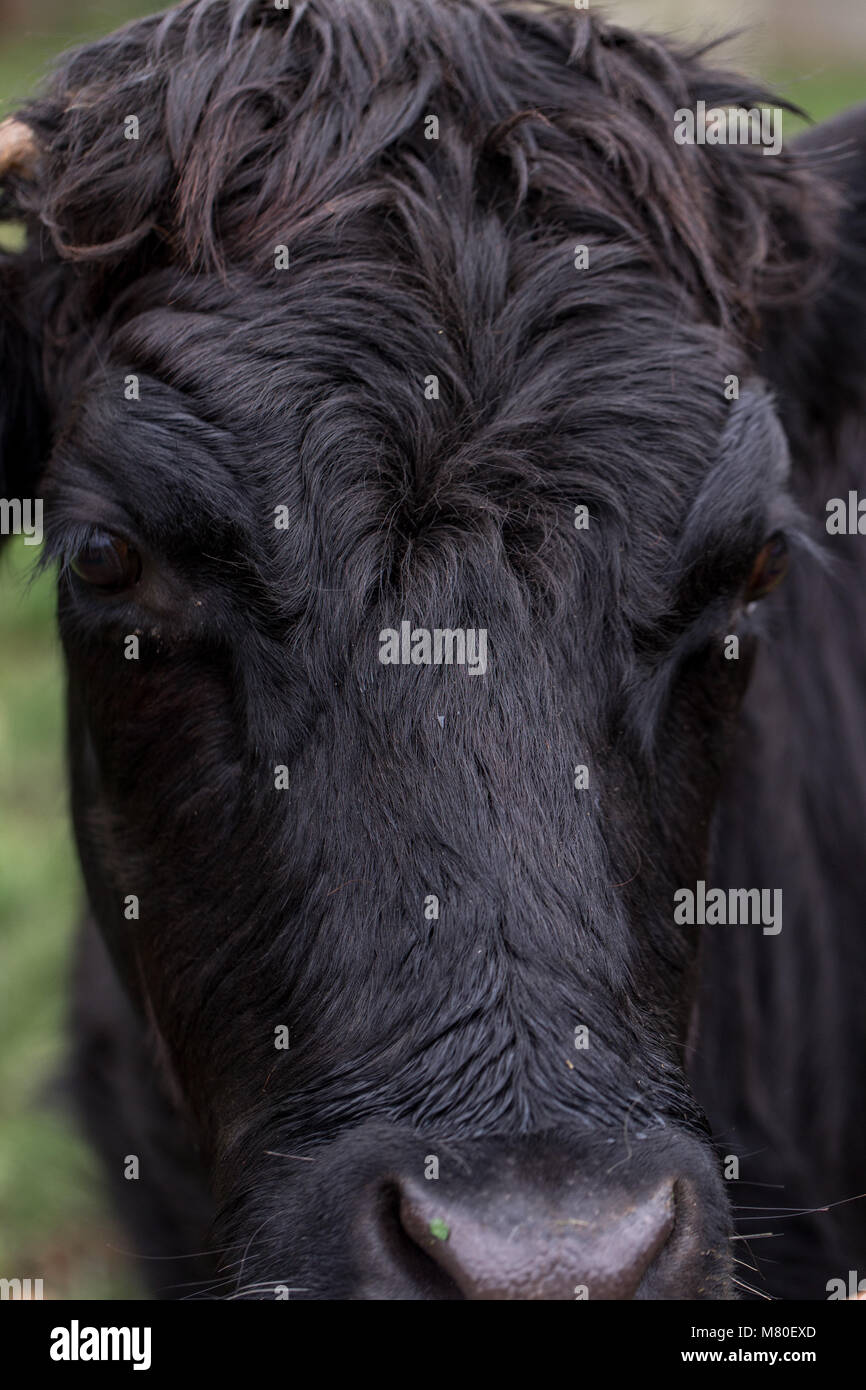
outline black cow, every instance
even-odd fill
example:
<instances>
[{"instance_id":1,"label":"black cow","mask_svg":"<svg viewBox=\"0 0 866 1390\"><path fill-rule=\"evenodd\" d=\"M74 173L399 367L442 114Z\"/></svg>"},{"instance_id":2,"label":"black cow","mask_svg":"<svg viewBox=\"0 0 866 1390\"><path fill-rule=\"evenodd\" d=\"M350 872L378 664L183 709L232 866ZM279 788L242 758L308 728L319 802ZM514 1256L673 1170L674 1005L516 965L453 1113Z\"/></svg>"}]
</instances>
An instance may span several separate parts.
<instances>
[{"instance_id":1,"label":"black cow","mask_svg":"<svg viewBox=\"0 0 866 1390\"><path fill-rule=\"evenodd\" d=\"M857 508L866 419L866 110L776 149L772 97L674 44L625 32L569 7L458 0L197 0L77 51L3 133L3 214L27 219L27 246L2 258L2 488L6 499L45 499L46 558L59 561L59 621L67 666L72 806L90 913L78 959L73 1054L82 1108L156 1290L166 1296L326 1299L729 1299L761 1278L772 1293L818 1297L866 1258L866 1202L836 1205L866 1190L863 833L866 810L866 564ZM738 1279L738 1233L780 1231L765 1271Z\"/></svg>"}]
</instances>

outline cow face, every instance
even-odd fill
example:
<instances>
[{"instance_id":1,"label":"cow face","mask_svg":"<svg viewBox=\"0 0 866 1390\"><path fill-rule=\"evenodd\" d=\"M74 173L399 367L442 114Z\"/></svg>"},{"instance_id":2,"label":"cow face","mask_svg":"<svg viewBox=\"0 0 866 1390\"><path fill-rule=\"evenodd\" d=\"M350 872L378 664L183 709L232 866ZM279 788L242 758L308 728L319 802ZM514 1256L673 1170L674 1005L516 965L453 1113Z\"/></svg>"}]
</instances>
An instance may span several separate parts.
<instances>
[{"instance_id":1,"label":"cow face","mask_svg":"<svg viewBox=\"0 0 866 1390\"><path fill-rule=\"evenodd\" d=\"M609 50L608 30L572 16L508 17L479 6L358 9L352 19L323 2L287 34L272 15L214 58L211 4L83 52L57 88L91 93L73 112L51 97L27 117L41 149L40 173L14 183L18 203L54 233L47 262L30 251L4 268L17 293L8 350L31 343L23 396L43 395L51 447L28 426L26 455L42 456L48 556L59 561L59 623L68 666L73 812L90 907L200 1145L220 1210L214 1242L225 1253L215 1292L261 1297L290 1286L301 1297L725 1298L730 1292L727 1199L682 1064L696 980L698 927L675 917L676 895L705 878L712 814L766 606L801 532L785 438L744 324L811 271L812 242L779 229L810 185L792 166L771 178L759 151L728 151L718 167L734 205L715 209L708 152L679 151L665 124L676 85L697 81L694 64L661 73L656 49ZM145 65L166 77L138 94L138 141L112 127ZM743 223L753 283L736 292L723 240ZM613 86L566 62L575 27ZM339 69L351 78L326 116L312 97ZM637 78L654 105L641 119L621 98ZM321 23L336 40L326 57L307 41ZM201 106L186 79L214 65ZM365 63L375 39L386 58L375 75ZM597 147L602 121L622 163ZM643 203L638 165L656 171ZM16 396L8 429L25 433ZM92 85L105 65L117 84Z\"/></svg>"}]
</instances>

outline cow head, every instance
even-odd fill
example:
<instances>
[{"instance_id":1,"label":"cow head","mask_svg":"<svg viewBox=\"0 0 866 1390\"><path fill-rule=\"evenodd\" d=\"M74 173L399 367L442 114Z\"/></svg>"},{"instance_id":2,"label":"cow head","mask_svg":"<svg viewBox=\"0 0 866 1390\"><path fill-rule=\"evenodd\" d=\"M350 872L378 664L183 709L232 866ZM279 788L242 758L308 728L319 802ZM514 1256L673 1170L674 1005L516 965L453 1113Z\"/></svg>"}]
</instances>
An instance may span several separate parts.
<instances>
[{"instance_id":1,"label":"cow head","mask_svg":"<svg viewBox=\"0 0 866 1390\"><path fill-rule=\"evenodd\" d=\"M214 1292L266 1297L280 1284L306 1297L731 1297L728 1202L704 1121L685 1080L684 1055L696 985L699 929L675 921L675 893L705 877L713 813L753 656L777 599L760 605L804 542L781 394L815 432L844 383L802 365L835 332L833 270L853 223L833 189L862 177L863 119L845 137L860 159L821 174L794 153L675 141L676 110L753 105L763 96L688 54L558 8L323 0L288 11L202 0L79 51L6 134L6 207L29 223L27 249L2 261L3 489L44 498L48 557L59 561L59 623L67 661L74 820L90 907L200 1147L219 1208L213 1246L224 1252Z\"/></svg>"}]
</instances>

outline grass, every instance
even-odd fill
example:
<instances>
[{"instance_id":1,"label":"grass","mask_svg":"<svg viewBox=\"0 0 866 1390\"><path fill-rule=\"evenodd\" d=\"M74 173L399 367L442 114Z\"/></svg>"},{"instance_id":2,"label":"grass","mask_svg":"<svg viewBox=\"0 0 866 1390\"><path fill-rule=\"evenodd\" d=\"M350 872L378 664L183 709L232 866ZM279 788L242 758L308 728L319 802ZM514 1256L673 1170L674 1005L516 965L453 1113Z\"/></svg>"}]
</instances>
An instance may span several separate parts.
<instances>
[{"instance_id":1,"label":"grass","mask_svg":"<svg viewBox=\"0 0 866 1390\"><path fill-rule=\"evenodd\" d=\"M790 61L770 69L764 77L779 95L799 106L815 121L821 121L838 112L866 101L866 65L828 68L825 64L812 65L805 59L798 63ZM793 118L785 124L786 135L802 127L803 123Z\"/></svg>"},{"instance_id":2,"label":"grass","mask_svg":"<svg viewBox=\"0 0 866 1390\"><path fill-rule=\"evenodd\" d=\"M25 581L34 553L16 539L0 558L0 1277L43 1278L46 1297L117 1298L141 1296L130 1267L114 1250L125 1245L106 1208L93 1158L58 1101L55 1082L62 1066L69 952L82 894L68 826L62 751L62 667L54 629L52 580L44 575L28 587ZM0 114L32 89L52 58L72 41L107 30L114 22L95 10L79 32L32 34L19 41L6 43L0 58ZM815 70L803 59L766 74L780 91L821 119L865 97L864 69ZM0 242L13 246L21 242L17 227L0 228ZM122 18L150 7L131 3L113 10Z\"/></svg>"},{"instance_id":3,"label":"grass","mask_svg":"<svg viewBox=\"0 0 866 1390\"><path fill-rule=\"evenodd\" d=\"M0 114L21 102L36 89L51 65L64 50L76 44L101 37L127 21L168 7L168 0L110 0L109 4L92 0L87 4L79 3L69 8L56 6L57 19L54 23L46 16L44 4L32 3L30 15L22 31L4 34L0 55Z\"/></svg>"}]
</instances>

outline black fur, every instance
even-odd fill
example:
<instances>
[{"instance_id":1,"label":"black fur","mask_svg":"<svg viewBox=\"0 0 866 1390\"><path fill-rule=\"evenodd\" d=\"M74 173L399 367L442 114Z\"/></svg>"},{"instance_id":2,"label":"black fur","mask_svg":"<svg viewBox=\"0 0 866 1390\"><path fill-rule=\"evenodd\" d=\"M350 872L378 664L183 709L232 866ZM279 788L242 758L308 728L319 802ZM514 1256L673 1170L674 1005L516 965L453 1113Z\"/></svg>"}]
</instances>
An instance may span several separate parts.
<instances>
[{"instance_id":1,"label":"black fur","mask_svg":"<svg viewBox=\"0 0 866 1390\"><path fill-rule=\"evenodd\" d=\"M635 1296L736 1297L730 1240L738 1206L819 1207L866 1189L859 1102L865 1077L859 833L866 804L862 540L820 544L825 500L855 484L866 406L866 112L809 137L801 154L674 144L673 111L696 103L752 105L766 96L691 54L557 6L520 9L468 0L312 0L284 12L250 0L199 0L72 54L45 96L23 112L43 147L39 179L6 181L6 206L29 219L28 250L3 260L4 485L42 490L50 556L61 559L60 626L68 663L73 811L91 911L115 964L89 926L79 967L74 1040L82 1105L142 1251L158 1292L273 1297L277 1283L303 1297L456 1297L467 1291L425 1248L395 1254L395 1201L433 1153L442 1164L436 1199L475 1211L511 1182L569 1206L678 1180L678 1228ZM863 1256L866 1202L782 1226L764 1274L772 1292L818 1297ZM785 889L781 936L741 926L698 931L673 925L673 892L697 881ZM381 666L378 633L406 619L420 626L489 629L489 672ZM139 586L113 599L91 592L67 566L93 526L127 537L144 559ZM788 587L750 613L741 599L757 552L781 528L796 554ZM708 1132L722 1154L742 1154L733 1217ZM143 1158L137 1184L119 1176L128 1153ZM723 637L740 635L741 660L724 660ZM573 790L574 765L590 767L589 790ZM590 270L574 269L575 244L590 247ZM140 660L124 660L126 635L140 636ZM575 505L589 506L590 529L573 528ZM290 790L275 791L274 766L288 766ZM122 138L128 114L139 116L140 140ZM427 894L441 900L439 921L424 920ZM577 1024L590 1027L590 1049L574 1050ZM127 895L140 898L140 921L124 919ZM439 141L423 138L429 113L440 117ZM277 1026L290 1027L290 1050L274 1050ZM722 394L730 373L742 381L739 401ZM289 247L290 269L274 269L275 246ZM176 1262L208 1241L217 1256ZM686 1081L686 1040L700 1105Z\"/></svg>"}]
</instances>

